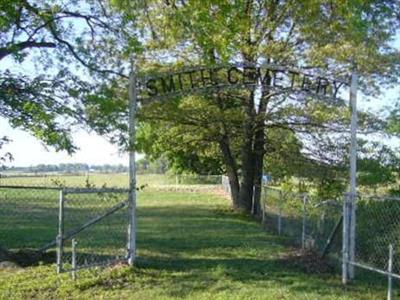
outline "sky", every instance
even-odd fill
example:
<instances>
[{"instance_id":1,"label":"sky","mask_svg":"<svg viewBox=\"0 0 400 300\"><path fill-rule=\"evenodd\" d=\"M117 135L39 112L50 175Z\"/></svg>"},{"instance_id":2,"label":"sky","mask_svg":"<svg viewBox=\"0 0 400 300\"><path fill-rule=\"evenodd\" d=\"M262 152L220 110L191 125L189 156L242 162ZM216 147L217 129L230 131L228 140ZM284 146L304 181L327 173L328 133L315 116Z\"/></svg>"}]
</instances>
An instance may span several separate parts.
<instances>
[{"instance_id":1,"label":"sky","mask_svg":"<svg viewBox=\"0 0 400 300\"><path fill-rule=\"evenodd\" d=\"M79 163L85 163L90 165L109 164L119 164L128 165L128 154L120 153L117 146L111 144L105 138L100 136L95 133L90 133L84 130L76 128L72 134L75 144L80 149L71 156L64 152L57 152L53 149L45 146L38 140L22 130L11 128L6 119L0 117L0 136L7 136L12 140L9 144L5 145L0 154L6 152L12 153L14 160L7 166L28 166L40 164ZM378 111L384 107L393 105L394 101L400 93L400 87L386 92L381 98L368 102L359 92L359 107L368 110ZM15 64L15 62L7 58L2 60L0 70L10 69L19 72L32 75L35 74L35 66L31 61L27 60L22 64ZM394 42L395 47L400 48L400 34L398 34ZM400 141L397 139L391 142L392 146L396 147L400 147ZM144 155L138 154L137 159L141 159Z\"/></svg>"},{"instance_id":2,"label":"sky","mask_svg":"<svg viewBox=\"0 0 400 300\"><path fill-rule=\"evenodd\" d=\"M74 142L81 149L71 156L64 152L56 152L54 149L46 147L39 141L29 134L21 130L11 128L6 119L0 119L0 130L1 134L10 137L13 141L4 147L4 151L12 153L14 160L9 166L27 166L41 164L76 163L86 163L91 165L108 164L119 164L128 165L128 157L126 153L119 153L118 148L110 143L104 138L94 133L89 133L83 130L75 130L73 134Z\"/></svg>"},{"instance_id":3,"label":"sky","mask_svg":"<svg viewBox=\"0 0 400 300\"><path fill-rule=\"evenodd\" d=\"M127 166L129 163L127 153L120 153L118 147L108 142L104 137L92 132L90 133L82 129L75 128L72 133L74 144L80 149L70 156L65 152L56 152L54 148L48 147L27 132L11 127L5 118L0 117L0 137L6 136L12 140L1 149L0 156L4 153L9 152L13 155L13 161L6 164L8 166L31 166L39 164L79 163L85 163L90 165L111 164L122 164ZM17 64L11 59L7 57L1 61L0 70L10 69L15 72L33 76L35 75L37 66L31 61L31 57L20 64ZM141 159L143 155L138 154L136 159Z\"/></svg>"}]
</instances>

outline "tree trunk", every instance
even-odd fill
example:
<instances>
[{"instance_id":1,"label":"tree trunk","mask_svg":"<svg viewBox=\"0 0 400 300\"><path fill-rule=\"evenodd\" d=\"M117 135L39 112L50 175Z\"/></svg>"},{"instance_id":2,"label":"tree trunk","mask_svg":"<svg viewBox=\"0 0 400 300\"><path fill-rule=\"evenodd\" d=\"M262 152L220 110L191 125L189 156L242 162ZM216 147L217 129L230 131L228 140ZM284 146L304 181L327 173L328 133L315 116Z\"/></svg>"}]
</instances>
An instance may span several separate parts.
<instances>
[{"instance_id":1,"label":"tree trunk","mask_svg":"<svg viewBox=\"0 0 400 300\"><path fill-rule=\"evenodd\" d=\"M260 204L261 200L262 184L263 167L264 149L264 144L265 140L264 135L264 127L257 129L255 136L254 151L254 170L255 168L254 175L254 188L253 203L252 214L256 216L260 214L260 210L261 206Z\"/></svg>"},{"instance_id":2,"label":"tree trunk","mask_svg":"<svg viewBox=\"0 0 400 300\"><path fill-rule=\"evenodd\" d=\"M246 110L246 119L244 123L244 140L242 148L242 154L241 158L242 162L241 168L242 172L242 184L240 190L240 207L246 211L251 212L253 196L254 178L255 171L254 166L254 155L253 151L254 131L255 112L254 105L254 92L252 91L249 96L247 105Z\"/></svg>"},{"instance_id":3,"label":"tree trunk","mask_svg":"<svg viewBox=\"0 0 400 300\"><path fill-rule=\"evenodd\" d=\"M253 195L254 171L254 162L252 148L243 151L242 168L242 174L243 178L240 190L240 208L248 212L251 212Z\"/></svg>"},{"instance_id":4,"label":"tree trunk","mask_svg":"<svg viewBox=\"0 0 400 300\"><path fill-rule=\"evenodd\" d=\"M226 168L227 174L229 181L232 201L235 209L240 209L240 203L239 199L240 185L237 170L237 166L230 149L228 136L224 135L221 139L219 144L221 149L222 155Z\"/></svg>"},{"instance_id":5,"label":"tree trunk","mask_svg":"<svg viewBox=\"0 0 400 300\"><path fill-rule=\"evenodd\" d=\"M256 122L255 138L254 145L254 159L255 167L254 182L254 186L253 205L252 214L256 216L260 214L261 206L262 183L263 169L263 163L265 151L265 123L267 106L269 101L268 90L263 90L260 100ZM267 86L271 83L271 79L269 76L267 79Z\"/></svg>"}]
</instances>

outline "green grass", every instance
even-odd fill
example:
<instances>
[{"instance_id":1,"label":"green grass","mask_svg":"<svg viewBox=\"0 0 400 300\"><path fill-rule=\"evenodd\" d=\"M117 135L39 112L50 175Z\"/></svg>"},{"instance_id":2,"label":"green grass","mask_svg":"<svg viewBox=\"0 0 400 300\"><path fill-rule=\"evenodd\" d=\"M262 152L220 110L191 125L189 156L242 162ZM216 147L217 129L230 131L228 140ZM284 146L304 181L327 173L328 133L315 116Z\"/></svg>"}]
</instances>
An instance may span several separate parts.
<instances>
[{"instance_id":1,"label":"green grass","mask_svg":"<svg viewBox=\"0 0 400 300\"><path fill-rule=\"evenodd\" d=\"M220 196L205 193L151 192L147 191L139 194L138 207L138 258L136 267L121 266L110 268L85 270L78 273L78 280L72 281L68 274L55 275L55 265L45 265L16 270L0 270L0 299L383 299L385 295L384 281L375 281L375 277L357 281L345 288L340 283L339 273L314 274L305 272L304 266L287 259L287 253L291 251L287 241L263 230L254 220L231 211L229 202ZM53 207L53 203L44 198L37 201L37 205ZM42 233L46 233L50 223L43 223ZM15 222L14 232L22 231ZM32 231L29 237L34 238Z\"/></svg>"}]
</instances>

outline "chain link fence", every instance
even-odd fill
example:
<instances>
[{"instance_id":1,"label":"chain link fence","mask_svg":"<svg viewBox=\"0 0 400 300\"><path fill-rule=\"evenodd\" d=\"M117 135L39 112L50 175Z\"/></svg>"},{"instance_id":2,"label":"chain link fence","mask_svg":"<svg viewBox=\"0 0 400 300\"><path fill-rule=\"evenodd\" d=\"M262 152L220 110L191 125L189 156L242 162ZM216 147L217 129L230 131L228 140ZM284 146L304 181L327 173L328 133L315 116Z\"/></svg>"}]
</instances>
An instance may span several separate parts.
<instances>
[{"instance_id":1,"label":"chain link fence","mask_svg":"<svg viewBox=\"0 0 400 300\"><path fill-rule=\"evenodd\" d=\"M329 253L339 257L341 248L341 233L340 233L342 206L340 203L334 200L320 200L305 193L286 192L281 190L263 186L262 191L261 202L262 222L266 228L273 231L279 235L288 237L292 244L301 247L302 249L315 250L319 252L322 257Z\"/></svg>"},{"instance_id":2,"label":"chain link fence","mask_svg":"<svg viewBox=\"0 0 400 300\"><path fill-rule=\"evenodd\" d=\"M355 259L352 263L359 267L372 270L391 273L400 279L400 198L392 197L388 197L368 196L362 195L357 199L356 212ZM393 249L391 260L393 265L389 266L390 248Z\"/></svg>"},{"instance_id":3,"label":"chain link fence","mask_svg":"<svg viewBox=\"0 0 400 300\"><path fill-rule=\"evenodd\" d=\"M59 189L55 188L23 187L4 187L0 186L0 246L9 250L32 249L38 249L53 240L57 234L58 212L58 201Z\"/></svg>"},{"instance_id":4,"label":"chain link fence","mask_svg":"<svg viewBox=\"0 0 400 300\"><path fill-rule=\"evenodd\" d=\"M267 229L273 231L277 234L287 237L292 244L306 250L316 251L319 257L323 258L328 256L338 261L343 259L342 249L343 245L343 217L344 201L349 199L346 193L340 200L323 200L306 193L300 193L286 192L279 189L263 186L260 206L262 214L262 222ZM354 259L348 255L347 263L354 266L388 276L388 295L392 295L393 278L400 279L400 198L384 196L384 197L360 195L356 201L355 226L355 254Z\"/></svg>"},{"instance_id":5,"label":"chain link fence","mask_svg":"<svg viewBox=\"0 0 400 300\"><path fill-rule=\"evenodd\" d=\"M280 235L288 237L292 244L305 249L314 249L323 257L328 254L337 259L342 259L342 230L343 199L338 200L322 200L305 193L298 193L288 192L264 186L262 190L261 205L262 221L266 228ZM361 195L357 200L356 210L355 259L349 263L362 268L386 274L390 273L400 278L400 198L371 196ZM389 264L390 248L392 248L391 267Z\"/></svg>"},{"instance_id":6,"label":"chain link fence","mask_svg":"<svg viewBox=\"0 0 400 300\"><path fill-rule=\"evenodd\" d=\"M56 238L59 233L60 192L64 191L64 196L62 252L59 261L60 270L67 271L121 260L126 256L127 213L126 207L128 176L124 173L118 174L89 174L30 176L0 176L0 250L4 248L13 251L29 249L44 250L54 253L53 262L55 262ZM293 193L263 185L260 206L262 222L266 228L288 238L292 244L302 248L316 250L322 258L327 255L342 259L342 230L343 199L335 200L318 199L309 193ZM360 195L357 201L355 257L349 264L396 277L400 277L400 213L400 198ZM161 190L175 192L222 190L226 193L230 193L229 181L226 176L212 175L208 176L194 175L138 175L138 189L153 191ZM389 257L390 247L392 251L391 261Z\"/></svg>"}]
</instances>

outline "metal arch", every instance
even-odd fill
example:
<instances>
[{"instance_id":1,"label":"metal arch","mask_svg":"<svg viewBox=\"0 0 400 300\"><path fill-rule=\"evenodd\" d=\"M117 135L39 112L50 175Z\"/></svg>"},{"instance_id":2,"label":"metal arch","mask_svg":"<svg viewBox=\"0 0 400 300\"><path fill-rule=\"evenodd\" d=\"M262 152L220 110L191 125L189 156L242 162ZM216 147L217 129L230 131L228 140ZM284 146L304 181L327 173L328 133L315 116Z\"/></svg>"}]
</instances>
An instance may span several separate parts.
<instances>
[{"instance_id":1,"label":"metal arch","mask_svg":"<svg viewBox=\"0 0 400 300\"><path fill-rule=\"evenodd\" d=\"M350 86L350 78L334 78L329 74L318 71L311 72L302 70L301 68L271 64L232 63L234 64L221 64L210 66L197 66L156 73L146 73L138 74L138 78L136 88L138 91L138 99L142 104L146 104L152 101L191 94L201 93L231 89L251 89L257 86L268 86L268 88L286 93L300 93L334 103L343 100L337 97L339 89L343 86ZM262 81L262 76L272 76L273 84L265 85ZM214 81L213 74L224 71L224 78ZM242 80L237 79L232 83L231 72L234 71L240 76ZM249 75L256 76L252 78L253 82L245 81L246 76ZM153 84L153 93L148 92L146 95L146 90L151 88L150 84ZM294 79L297 75L302 82L299 87L299 82ZM182 76L186 76L186 84L182 80ZM327 95L327 89L330 89L332 95ZM204 77L204 72L208 72L208 77ZM280 85L276 84L276 80L281 81ZM286 78L276 76L278 73ZM246 69L251 72L246 75ZM198 80L193 80L196 74ZM205 79L210 81L206 83ZM314 91L309 88L313 87Z\"/></svg>"}]
</instances>

